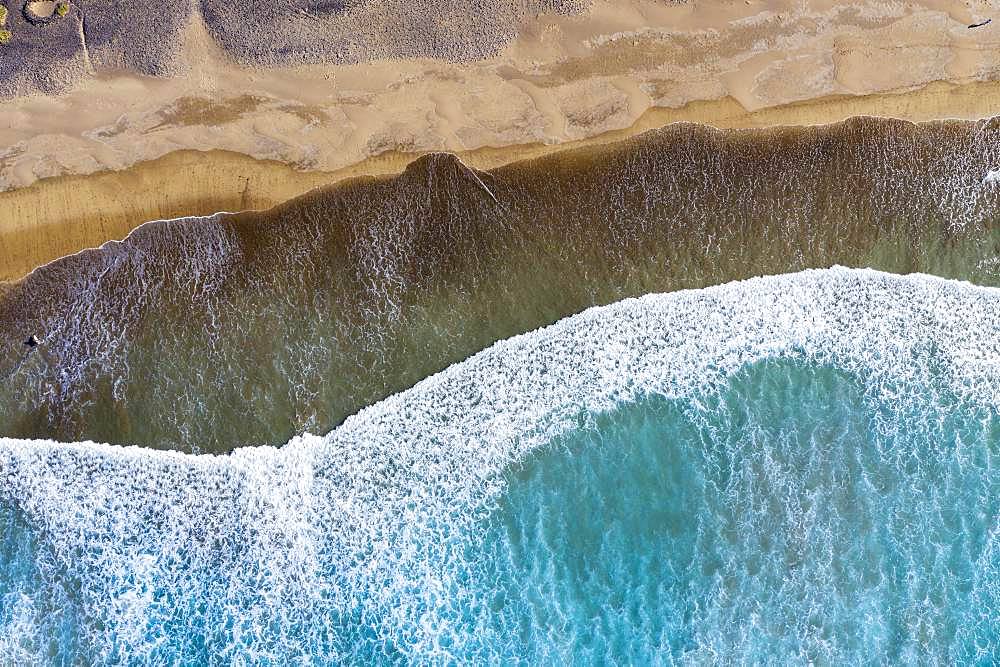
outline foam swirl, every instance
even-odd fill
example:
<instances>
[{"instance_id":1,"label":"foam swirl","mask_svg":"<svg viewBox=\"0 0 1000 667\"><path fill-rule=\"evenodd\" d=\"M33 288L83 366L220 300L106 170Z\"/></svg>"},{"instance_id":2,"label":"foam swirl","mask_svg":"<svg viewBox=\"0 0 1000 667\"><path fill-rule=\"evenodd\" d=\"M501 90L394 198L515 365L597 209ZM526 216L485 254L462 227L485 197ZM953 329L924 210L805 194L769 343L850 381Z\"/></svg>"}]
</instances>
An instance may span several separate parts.
<instances>
[{"instance_id":1,"label":"foam swirl","mask_svg":"<svg viewBox=\"0 0 1000 667\"><path fill-rule=\"evenodd\" d=\"M474 636L475 599L458 573L484 523L508 489L505 473L561 436L591 428L598 416L651 397L699 401L722 390L739 370L768 359L796 359L856 374L868 393L903 411L930 396L994 413L1000 405L1000 302L997 290L936 278L834 268L633 299L587 311L546 328L509 339L351 417L327 436L299 436L280 448L241 448L227 456L195 455L85 443L0 440L0 525L7 573L0 588L0 652L43 656L54 636L61 649L103 663L176 659L224 663L293 660L441 662L483 653ZM985 609L996 611L995 565L1000 533L995 514L977 518L984 535L973 592ZM995 623L986 619L972 656L997 655ZM872 428L900 428L900 422L888 419Z\"/></svg>"}]
</instances>

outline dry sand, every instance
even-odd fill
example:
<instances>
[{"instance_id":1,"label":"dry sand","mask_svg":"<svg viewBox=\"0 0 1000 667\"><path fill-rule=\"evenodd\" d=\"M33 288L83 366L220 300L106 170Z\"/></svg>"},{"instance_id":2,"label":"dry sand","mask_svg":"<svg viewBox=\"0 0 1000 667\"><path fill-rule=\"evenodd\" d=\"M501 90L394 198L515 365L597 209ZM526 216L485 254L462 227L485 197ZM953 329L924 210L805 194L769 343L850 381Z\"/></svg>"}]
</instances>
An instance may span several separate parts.
<instances>
[{"instance_id":1,"label":"dry sand","mask_svg":"<svg viewBox=\"0 0 1000 667\"><path fill-rule=\"evenodd\" d=\"M425 59L258 69L238 67L215 42L197 14L186 28L178 76L156 78L103 69L62 94L27 96L0 103L0 190L0 279L16 279L41 262L121 236L145 220L244 208L263 208L324 183L351 175L395 172L426 151L450 150L474 166L492 166L585 141L610 141L673 121L688 120L724 127L825 123L861 113L915 119L988 117L1000 108L1000 21L970 31L966 25L992 16L991 4L928 0L918 2L736 1L681 4L596 1L577 15L544 15L523 23L517 36L496 57L464 63Z\"/></svg>"}]
</instances>

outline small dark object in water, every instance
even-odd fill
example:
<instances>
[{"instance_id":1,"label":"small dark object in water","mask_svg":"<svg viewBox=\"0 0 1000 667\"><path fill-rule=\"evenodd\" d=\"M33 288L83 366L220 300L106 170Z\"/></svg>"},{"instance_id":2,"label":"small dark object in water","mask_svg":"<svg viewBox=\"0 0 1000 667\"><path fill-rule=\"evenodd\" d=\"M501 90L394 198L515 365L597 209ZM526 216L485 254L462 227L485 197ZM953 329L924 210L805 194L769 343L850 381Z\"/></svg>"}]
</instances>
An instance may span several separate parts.
<instances>
[{"instance_id":1,"label":"small dark object in water","mask_svg":"<svg viewBox=\"0 0 1000 667\"><path fill-rule=\"evenodd\" d=\"M23 344L31 349L37 348L36 347L41 344L41 340L37 336L33 334L26 339Z\"/></svg>"},{"instance_id":2,"label":"small dark object in water","mask_svg":"<svg viewBox=\"0 0 1000 667\"><path fill-rule=\"evenodd\" d=\"M972 24L967 27L970 29L975 28L987 25L988 24L993 20L991 19L985 19L987 20L981 22Z\"/></svg>"}]
</instances>

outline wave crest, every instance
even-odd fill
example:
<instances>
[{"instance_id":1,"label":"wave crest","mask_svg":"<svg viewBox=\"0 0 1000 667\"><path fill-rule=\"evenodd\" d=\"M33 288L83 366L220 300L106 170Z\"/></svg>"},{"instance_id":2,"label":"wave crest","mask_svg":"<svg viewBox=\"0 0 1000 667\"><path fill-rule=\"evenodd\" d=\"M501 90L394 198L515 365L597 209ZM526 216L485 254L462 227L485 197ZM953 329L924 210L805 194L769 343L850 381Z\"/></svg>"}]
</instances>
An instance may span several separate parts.
<instances>
[{"instance_id":1,"label":"wave crest","mask_svg":"<svg viewBox=\"0 0 1000 667\"><path fill-rule=\"evenodd\" d=\"M7 557L0 565L14 573L0 597L0 645L41 654L53 632L51 616L23 601L61 600L69 627L59 629L60 645L100 663L131 659L155 661L179 655L223 663L242 658L283 661L317 655L333 661L412 660L442 662L464 653L468 624L454 610L472 598L455 568L508 488L505 472L562 435L592 428L598 416L652 396L699 401L720 391L735 372L759 361L784 358L831 366L859 376L867 391L902 410L918 399L971 403L995 411L1000 397L1000 304L996 290L922 276L901 277L870 271L837 268L640 298L590 310L546 328L501 343L357 414L327 436L299 436L280 448L242 448L227 456L200 456L91 444L0 439L0 518L17 513L31 529L35 568L21 568L24 558ZM994 516L984 551L996 552L998 529ZM23 629L29 616L40 641ZM887 418L884 428L899 428L899 422Z\"/></svg>"}]
</instances>

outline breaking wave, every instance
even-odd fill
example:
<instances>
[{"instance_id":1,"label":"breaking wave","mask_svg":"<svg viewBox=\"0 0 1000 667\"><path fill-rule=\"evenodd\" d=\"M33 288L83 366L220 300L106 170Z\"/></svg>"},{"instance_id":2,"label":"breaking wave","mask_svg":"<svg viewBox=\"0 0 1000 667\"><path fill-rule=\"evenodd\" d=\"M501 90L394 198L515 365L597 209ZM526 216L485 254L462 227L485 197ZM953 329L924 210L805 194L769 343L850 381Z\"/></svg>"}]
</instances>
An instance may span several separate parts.
<instances>
[{"instance_id":1,"label":"breaking wave","mask_svg":"<svg viewBox=\"0 0 1000 667\"><path fill-rule=\"evenodd\" d=\"M17 283L0 287L0 434L11 438L101 442L203 453L225 453L249 444L281 445L297 434L331 432L346 417L502 340L624 298L838 265L874 268L898 274L925 273L1000 287L1000 187L982 181L1000 162L1000 119L913 124L889 119L857 118L830 126L725 131L689 124L673 124L622 142L570 150L481 172L444 153L422 156L396 177L351 179L263 211L144 224L123 240L54 261ZM29 355L21 342L33 334L44 343Z\"/></svg>"},{"instance_id":2,"label":"breaking wave","mask_svg":"<svg viewBox=\"0 0 1000 667\"><path fill-rule=\"evenodd\" d=\"M0 653L17 661L151 662L280 664L292 661L373 663L526 661L699 662L976 662L1000 656L1000 485L996 471L1000 445L1000 291L953 281L835 268L626 300L503 342L349 418L328 436L298 436L280 448L248 446L223 457L90 444L0 439Z\"/></svg>"}]
</instances>

